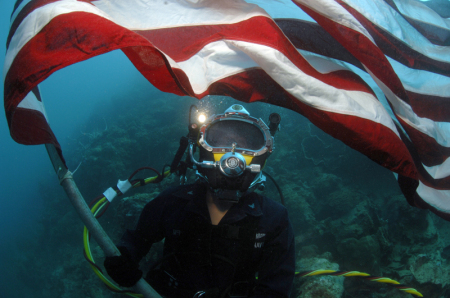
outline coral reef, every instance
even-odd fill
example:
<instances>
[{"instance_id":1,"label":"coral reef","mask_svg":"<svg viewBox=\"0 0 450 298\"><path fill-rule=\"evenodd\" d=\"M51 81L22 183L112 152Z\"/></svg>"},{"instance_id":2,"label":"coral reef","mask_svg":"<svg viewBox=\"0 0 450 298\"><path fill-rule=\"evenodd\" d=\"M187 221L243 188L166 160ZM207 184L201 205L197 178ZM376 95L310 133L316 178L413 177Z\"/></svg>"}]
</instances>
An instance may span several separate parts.
<instances>
[{"instance_id":1,"label":"coral reef","mask_svg":"<svg viewBox=\"0 0 450 298\"><path fill-rule=\"evenodd\" d=\"M314 127L302 117L288 110L261 104L247 105L252 114L267 118L271 111L282 115L281 131L276 134L276 148L265 169L277 181L283 192L295 232L298 271L318 269L351 270L366 272L374 276L386 276L415 288L429 298L450 297L450 224L427 211L409 206L400 191L392 174ZM151 166L160 171L165 164L170 163L179 145L179 138L187 133L187 117L190 104L199 103L192 99L166 96L150 101L141 99L130 102L131 109L117 112L113 118L96 117L98 129L86 129L74 138L76 145L65 153L70 166L75 168L82 162L74 176L88 202L141 166ZM118 297L106 289L83 258L81 233L83 226L60 189L42 187L45 207L41 222L37 224L34 239L18 246L13 274L37 297L86 297L95 298ZM313 297L413 297L388 285L350 277L317 276L297 278L292 296L300 298ZM160 183L136 189L114 201L100 221L113 240L117 241L125 230L133 227L143 206L165 188L179 183L178 177L174 175ZM232 103L231 99L221 97L201 104L204 109L222 111ZM159 243L141 264L144 269L156 261L161 248ZM269 180L263 193L275 200L279 200L279 193ZM92 240L92 251L99 266L103 263L103 253ZM154 176L154 172L148 171L142 177ZM193 182L194 176L191 172L188 181Z\"/></svg>"},{"instance_id":2,"label":"coral reef","mask_svg":"<svg viewBox=\"0 0 450 298\"><path fill-rule=\"evenodd\" d=\"M329 298L341 298L344 291L344 277L324 276L314 276L306 279L298 289L298 294L294 297L309 298L314 298L318 297ZM339 270L339 264L330 262L329 258L332 256L328 253L326 253L321 256L312 257L312 252L307 252L313 247L309 246L302 249L299 254L297 262L297 267L299 271L316 270L325 268L329 270ZM315 246L314 249L318 249Z\"/></svg>"}]
</instances>

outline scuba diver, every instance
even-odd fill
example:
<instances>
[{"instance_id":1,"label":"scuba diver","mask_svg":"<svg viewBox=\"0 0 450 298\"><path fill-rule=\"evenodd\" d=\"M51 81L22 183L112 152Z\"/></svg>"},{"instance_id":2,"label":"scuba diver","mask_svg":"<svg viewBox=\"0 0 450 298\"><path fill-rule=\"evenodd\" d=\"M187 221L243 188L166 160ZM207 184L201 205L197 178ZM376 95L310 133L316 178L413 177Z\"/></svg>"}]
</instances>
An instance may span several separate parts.
<instances>
[{"instance_id":1,"label":"scuba diver","mask_svg":"<svg viewBox=\"0 0 450 298\"><path fill-rule=\"evenodd\" d=\"M117 246L122 256L106 257L104 265L110 277L121 286L132 287L143 275L138 264L149 251L153 243L164 240L163 258L149 272L145 278L158 293L165 297L213 297L289 297L295 273L294 233L285 207L266 197L252 191L266 180L262 170L268 157L274 149L274 131L261 120L253 117L240 105L233 105L222 114L212 116L202 125L192 125L188 154L188 158L198 177L195 183L170 188L162 192L145 206L134 230L127 230ZM198 146L199 153L196 161L195 150Z\"/></svg>"}]
</instances>

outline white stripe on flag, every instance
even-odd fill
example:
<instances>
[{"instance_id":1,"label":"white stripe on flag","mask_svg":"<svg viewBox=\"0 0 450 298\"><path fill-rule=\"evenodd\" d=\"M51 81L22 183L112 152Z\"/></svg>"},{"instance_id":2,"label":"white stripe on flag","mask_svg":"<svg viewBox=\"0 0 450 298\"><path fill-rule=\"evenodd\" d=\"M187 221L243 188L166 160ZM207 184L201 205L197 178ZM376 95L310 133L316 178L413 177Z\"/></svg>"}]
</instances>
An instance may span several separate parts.
<instances>
[{"instance_id":1,"label":"white stripe on flag","mask_svg":"<svg viewBox=\"0 0 450 298\"><path fill-rule=\"evenodd\" d=\"M433 179L437 179L448 178L446 177L450 176L450 158L447 158L442 164L430 167L428 167L424 165L423 166L427 171L433 178Z\"/></svg>"},{"instance_id":2,"label":"white stripe on flag","mask_svg":"<svg viewBox=\"0 0 450 298\"><path fill-rule=\"evenodd\" d=\"M370 120L374 122L379 123L387 127L398 135L397 130L390 117L379 101L372 94L360 91L352 91L336 88L325 83L305 73L290 61L290 59L280 52L270 47L262 45L239 41L229 41L248 55L267 73L288 92L303 103L320 110L327 111L340 114L351 115Z\"/></svg>"},{"instance_id":3,"label":"white stripe on flag","mask_svg":"<svg viewBox=\"0 0 450 298\"><path fill-rule=\"evenodd\" d=\"M184 71L187 75L194 92L200 94L206 91L211 84L219 80L247 70L251 68L259 68L259 66L247 55L228 41L223 40L221 41L213 42L208 44L188 60L178 63L178 67Z\"/></svg>"},{"instance_id":4,"label":"white stripe on flag","mask_svg":"<svg viewBox=\"0 0 450 298\"><path fill-rule=\"evenodd\" d=\"M29 92L21 102L19 103L18 108L22 108L26 109L35 110L43 114L48 123L48 119L43 102L38 100L34 94L33 92Z\"/></svg>"},{"instance_id":5,"label":"white stripe on flag","mask_svg":"<svg viewBox=\"0 0 450 298\"><path fill-rule=\"evenodd\" d=\"M54 18L61 15L77 11L82 12L86 12L95 14L105 18L109 19L107 15L94 6L84 2L80 2L71 0L73 1L57 1L36 9L27 16L24 19L18 27L14 35L11 40L8 50L6 54L3 72L3 77L4 79L13 61L18 53L27 42L28 42L38 33Z\"/></svg>"},{"instance_id":6,"label":"white stripe on flag","mask_svg":"<svg viewBox=\"0 0 450 298\"><path fill-rule=\"evenodd\" d=\"M431 24L434 26L439 27L450 30L450 21L439 16L436 12L417 0L393 0L395 4L401 13L413 19L426 23Z\"/></svg>"},{"instance_id":7,"label":"white stripe on flag","mask_svg":"<svg viewBox=\"0 0 450 298\"><path fill-rule=\"evenodd\" d=\"M185 72L189 79L194 92L198 94L205 92L210 85L219 80L244 71L251 68L261 67L279 84L292 95L308 105L321 110L341 114L357 116L384 125L399 135L397 130L391 118L380 102L371 94L360 91L350 91L336 88L306 74L297 67L284 55L272 47L240 41L224 40L209 44L196 54L186 61L178 62L178 67ZM223 60L224 56L228 60Z\"/></svg>"},{"instance_id":8,"label":"white stripe on flag","mask_svg":"<svg viewBox=\"0 0 450 298\"><path fill-rule=\"evenodd\" d=\"M389 62L402 83L404 88L409 91L422 94L438 96L443 97L450 97L450 77L438 74L424 70L410 68L402 64L391 58L386 56Z\"/></svg>"},{"instance_id":9,"label":"white stripe on flag","mask_svg":"<svg viewBox=\"0 0 450 298\"><path fill-rule=\"evenodd\" d=\"M387 111L393 121L400 125L396 119L394 114L391 108L386 99L385 95L373 79L370 74L355 66L349 63L339 60L331 58L314 53L302 50L299 50L303 57L318 71L322 73L327 73L338 70L345 70L353 72L357 75L369 85L376 95L378 99Z\"/></svg>"},{"instance_id":10,"label":"white stripe on flag","mask_svg":"<svg viewBox=\"0 0 450 298\"><path fill-rule=\"evenodd\" d=\"M228 1L206 0L195 3L192 1L177 1L155 0L149 1L133 0L121 1L99 0L92 3L97 7L106 12L114 19L116 23L131 30L144 30L170 28L184 26L196 26L207 25L230 24L237 23L251 18L257 16L269 16L264 10L257 6L240 0ZM148 15L151 11L151 16Z\"/></svg>"},{"instance_id":11,"label":"white stripe on flag","mask_svg":"<svg viewBox=\"0 0 450 298\"><path fill-rule=\"evenodd\" d=\"M333 21L344 26L361 33L371 40L374 44L375 43L371 36L368 32L360 23L356 18L340 5L334 1L324 0L292 0L298 3L302 4Z\"/></svg>"},{"instance_id":12,"label":"white stripe on flag","mask_svg":"<svg viewBox=\"0 0 450 298\"><path fill-rule=\"evenodd\" d=\"M367 19L382 28L414 50L426 56L439 61L448 62L450 59L450 54L449 47L434 45L413 27L400 15L390 6L382 0L342 0L360 13Z\"/></svg>"},{"instance_id":13,"label":"white stripe on flag","mask_svg":"<svg viewBox=\"0 0 450 298\"><path fill-rule=\"evenodd\" d=\"M416 192L424 201L441 212L450 213L450 190L439 190L429 187L425 185L419 181L419 185Z\"/></svg>"},{"instance_id":14,"label":"white stripe on flag","mask_svg":"<svg viewBox=\"0 0 450 298\"><path fill-rule=\"evenodd\" d=\"M340 70L351 71L347 66L348 64L340 60L330 58L314 53L308 51L302 50L297 49L299 52L305 59L309 64L319 72L325 74Z\"/></svg>"},{"instance_id":15,"label":"white stripe on flag","mask_svg":"<svg viewBox=\"0 0 450 298\"><path fill-rule=\"evenodd\" d=\"M423 133L436 140L436 142L445 147L450 147L450 131L441 127L435 122L429 119L420 117L415 114L410 105L409 105L402 100L397 97L394 93L366 68L366 71L371 75L374 80L378 85L386 96L389 101L392 105L396 115L415 129Z\"/></svg>"}]
</instances>

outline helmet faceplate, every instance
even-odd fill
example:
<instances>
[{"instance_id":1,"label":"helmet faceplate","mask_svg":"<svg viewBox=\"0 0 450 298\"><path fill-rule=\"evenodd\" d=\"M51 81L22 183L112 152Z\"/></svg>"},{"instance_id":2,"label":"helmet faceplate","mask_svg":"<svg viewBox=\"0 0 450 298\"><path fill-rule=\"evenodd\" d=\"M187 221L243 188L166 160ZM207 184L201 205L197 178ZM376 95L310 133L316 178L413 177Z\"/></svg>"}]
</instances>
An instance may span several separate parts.
<instances>
[{"instance_id":1,"label":"helmet faceplate","mask_svg":"<svg viewBox=\"0 0 450 298\"><path fill-rule=\"evenodd\" d=\"M200 162L194 161L192 149L191 152L191 159L197 167L197 173L199 177L205 180L213 191L219 198L233 201L237 201L248 189L253 187L265 180L261 172L267 158L273 149L273 138L267 126L262 120L250 116L248 112L240 105L233 105L224 114L214 115L210 117L200 129L198 143L200 154Z\"/></svg>"}]
</instances>

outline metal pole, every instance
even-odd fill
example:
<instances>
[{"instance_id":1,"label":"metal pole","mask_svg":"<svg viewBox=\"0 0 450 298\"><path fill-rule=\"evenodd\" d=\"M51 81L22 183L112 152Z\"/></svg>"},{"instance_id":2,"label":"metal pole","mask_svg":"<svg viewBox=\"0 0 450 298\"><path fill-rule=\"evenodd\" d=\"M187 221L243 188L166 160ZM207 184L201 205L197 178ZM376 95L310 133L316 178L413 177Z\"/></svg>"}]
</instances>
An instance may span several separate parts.
<instances>
[{"instance_id":1,"label":"metal pole","mask_svg":"<svg viewBox=\"0 0 450 298\"><path fill-rule=\"evenodd\" d=\"M54 145L46 144L46 148L49 155L58 178L68 197L80 217L92 236L104 252L106 256L119 256L120 253L115 245L111 240L92 213L81 194L74 180L71 172L66 167L62 161ZM146 298L162 298L142 277L133 288L140 293Z\"/></svg>"}]
</instances>

